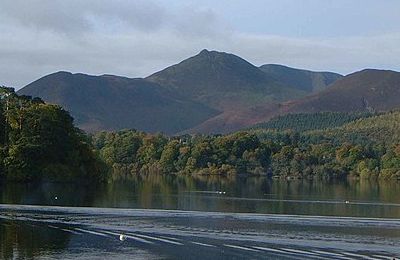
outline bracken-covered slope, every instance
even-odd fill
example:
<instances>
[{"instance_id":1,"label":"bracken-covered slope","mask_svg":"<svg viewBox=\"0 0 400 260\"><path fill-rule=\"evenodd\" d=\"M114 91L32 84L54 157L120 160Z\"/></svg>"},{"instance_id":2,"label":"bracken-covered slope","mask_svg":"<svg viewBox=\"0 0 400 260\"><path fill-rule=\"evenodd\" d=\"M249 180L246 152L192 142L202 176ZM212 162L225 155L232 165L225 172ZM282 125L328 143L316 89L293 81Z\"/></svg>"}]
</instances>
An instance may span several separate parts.
<instances>
[{"instance_id":1,"label":"bracken-covered slope","mask_svg":"<svg viewBox=\"0 0 400 260\"><path fill-rule=\"evenodd\" d=\"M197 102L191 100L156 84L142 79L133 79L108 75L98 76L91 76L83 74L74 74L67 72L58 72L44 77L30 84L18 91L17 93L41 98L47 102L61 105L72 113L79 127L87 131L112 130L131 128L152 132L164 132L169 134L178 132L192 127L217 114L217 111Z\"/></svg>"},{"instance_id":2,"label":"bracken-covered slope","mask_svg":"<svg viewBox=\"0 0 400 260\"><path fill-rule=\"evenodd\" d=\"M340 79L334 83L327 89L316 94L308 97L284 104L283 112L299 113L302 112L318 112L325 111L348 112L381 111L386 111L400 107L400 73L395 71L366 69L362 71L351 74Z\"/></svg>"},{"instance_id":3,"label":"bracken-covered slope","mask_svg":"<svg viewBox=\"0 0 400 260\"><path fill-rule=\"evenodd\" d=\"M326 88L337 80L343 77L342 75L336 73L330 72L317 72L306 70L301 69L297 69L285 66L276 64L267 64L260 66L260 69L277 80L287 85L288 86L311 93L312 92L316 92L322 90Z\"/></svg>"}]
</instances>

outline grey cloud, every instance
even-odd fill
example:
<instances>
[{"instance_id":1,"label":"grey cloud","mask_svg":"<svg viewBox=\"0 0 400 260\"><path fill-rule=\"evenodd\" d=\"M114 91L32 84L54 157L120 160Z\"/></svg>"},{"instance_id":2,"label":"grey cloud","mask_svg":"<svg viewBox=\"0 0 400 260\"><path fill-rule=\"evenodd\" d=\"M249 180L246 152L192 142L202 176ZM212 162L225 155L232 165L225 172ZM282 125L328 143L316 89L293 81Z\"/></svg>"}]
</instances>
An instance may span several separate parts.
<instances>
[{"instance_id":1,"label":"grey cloud","mask_svg":"<svg viewBox=\"0 0 400 260\"><path fill-rule=\"evenodd\" d=\"M154 30L160 27L165 16L165 9L150 1L141 0L129 1L115 0L111 1L103 0L67 0L31 0L27 1L23 0L2 0L0 11L1 17L3 21L10 20L23 26L27 26L39 30L51 30L58 33L83 32L110 27L115 29L122 24L128 29L145 30Z\"/></svg>"},{"instance_id":2,"label":"grey cloud","mask_svg":"<svg viewBox=\"0 0 400 260\"><path fill-rule=\"evenodd\" d=\"M141 31L149 33L156 32L164 28L169 28L175 31L179 36L188 37L201 37L213 35L217 35L221 31L222 23L211 9L200 9L187 6L179 8L175 11L169 10L153 1L139 0L132 1L116 0L111 1L107 0L28 0L2 0L0 11L0 21L6 24L8 23L25 27L39 31L44 30L65 34L76 36L75 34L93 32L101 32L110 34L123 33L129 33L133 31Z\"/></svg>"},{"instance_id":3,"label":"grey cloud","mask_svg":"<svg viewBox=\"0 0 400 260\"><path fill-rule=\"evenodd\" d=\"M203 37L221 38L225 37L233 31L226 23L217 17L217 15L210 9L203 9L197 10L190 7L184 7L179 10L178 14L174 15L173 19L173 29L180 35L184 37L195 38L205 38Z\"/></svg>"},{"instance_id":4,"label":"grey cloud","mask_svg":"<svg viewBox=\"0 0 400 260\"><path fill-rule=\"evenodd\" d=\"M99 75L107 73L131 77L143 77L195 54L205 48L235 53L256 65L267 63L277 63L317 70L331 70L343 73L347 73L367 67L400 69L400 50L397 46L400 41L400 33L360 37L326 38L299 38L270 35L245 34L235 31L210 9L202 9L195 6L179 7L175 9L168 9L151 1L138 1L72 0L68 1L50 0L30 0L27 6L27 1L15 0L2 0L0 6L0 84L21 87L46 74L61 70L65 70Z\"/></svg>"},{"instance_id":5,"label":"grey cloud","mask_svg":"<svg viewBox=\"0 0 400 260\"><path fill-rule=\"evenodd\" d=\"M262 35L250 35L242 34L236 35L236 41L228 47L232 52L237 53L259 65L267 63L279 63L297 67L318 70L328 70L346 74L365 68L400 69L400 49L395 47L400 41L400 33L392 33L394 34L373 35L369 36L328 38L297 38Z\"/></svg>"}]
</instances>

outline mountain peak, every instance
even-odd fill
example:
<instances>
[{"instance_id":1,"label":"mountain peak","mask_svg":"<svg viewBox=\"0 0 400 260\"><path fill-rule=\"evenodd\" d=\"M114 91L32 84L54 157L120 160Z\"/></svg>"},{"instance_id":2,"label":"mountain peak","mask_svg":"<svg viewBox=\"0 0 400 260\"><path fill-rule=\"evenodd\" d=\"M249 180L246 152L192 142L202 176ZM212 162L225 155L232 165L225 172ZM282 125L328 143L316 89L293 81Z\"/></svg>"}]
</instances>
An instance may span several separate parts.
<instances>
[{"instance_id":1,"label":"mountain peak","mask_svg":"<svg viewBox=\"0 0 400 260\"><path fill-rule=\"evenodd\" d=\"M270 87L271 78L254 65L236 55L229 53L215 51L211 51L204 49L198 54L182 61L181 62L149 76L147 79L148 80L173 89L178 90L192 98L196 98L200 97L207 100L215 100L217 96L222 96L226 93L235 93L253 91L263 91Z\"/></svg>"},{"instance_id":2,"label":"mountain peak","mask_svg":"<svg viewBox=\"0 0 400 260\"><path fill-rule=\"evenodd\" d=\"M211 52L209 50L205 49L204 49L200 51L199 55L209 54Z\"/></svg>"},{"instance_id":3,"label":"mountain peak","mask_svg":"<svg viewBox=\"0 0 400 260\"><path fill-rule=\"evenodd\" d=\"M187 60L200 59L211 60L215 61L217 59L221 61L229 62L240 59L241 60L246 62L248 62L243 59L235 55L230 53L222 52L214 50L203 49L201 52L196 55L192 57L187 59ZM186 60L182 61L185 62Z\"/></svg>"},{"instance_id":4,"label":"mountain peak","mask_svg":"<svg viewBox=\"0 0 400 260\"><path fill-rule=\"evenodd\" d=\"M67 71L59 71L55 72L48 75L57 76L55 75L62 76L68 76L73 75L71 72Z\"/></svg>"}]
</instances>

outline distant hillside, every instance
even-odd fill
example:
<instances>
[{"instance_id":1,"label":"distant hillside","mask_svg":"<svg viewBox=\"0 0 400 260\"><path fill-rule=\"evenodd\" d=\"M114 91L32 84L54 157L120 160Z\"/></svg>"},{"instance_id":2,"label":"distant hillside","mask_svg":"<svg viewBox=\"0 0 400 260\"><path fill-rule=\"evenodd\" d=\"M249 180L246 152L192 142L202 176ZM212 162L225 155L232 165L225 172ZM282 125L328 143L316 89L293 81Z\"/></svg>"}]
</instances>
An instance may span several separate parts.
<instances>
[{"instance_id":1,"label":"distant hillside","mask_svg":"<svg viewBox=\"0 0 400 260\"><path fill-rule=\"evenodd\" d=\"M348 112L379 111L386 111L400 107L400 72L368 69L348 75L338 80L328 88L314 95L309 96L305 98L286 103L283 112L299 113L304 112L318 112L325 111Z\"/></svg>"},{"instance_id":2,"label":"distant hillside","mask_svg":"<svg viewBox=\"0 0 400 260\"><path fill-rule=\"evenodd\" d=\"M283 115L272 118L269 122L261 123L256 125L251 129L272 129L281 131L286 130L291 130L299 132L314 130L321 130L325 129L338 127L356 120L362 118L366 118L374 115L370 113L355 113L333 112L321 112L319 113L313 113L291 114Z\"/></svg>"},{"instance_id":3,"label":"distant hillside","mask_svg":"<svg viewBox=\"0 0 400 260\"><path fill-rule=\"evenodd\" d=\"M190 100L157 84L140 79L133 79L108 75L100 76L91 76L83 74L72 74L68 72L58 72L44 77L26 86L17 93L21 94L40 97L47 102L58 104L70 111L76 120L79 127L87 131L108 130L115 130L127 128L134 128L151 132L175 133L194 126L211 117L217 115L217 111L206 106Z\"/></svg>"},{"instance_id":4,"label":"distant hillside","mask_svg":"<svg viewBox=\"0 0 400 260\"><path fill-rule=\"evenodd\" d=\"M201 102L212 106L219 109L229 110L265 102L288 100L306 95L307 91L300 90L279 81L275 77L264 72L257 67L251 64L245 60L235 55L222 52L203 50L199 54L167 68L148 77L147 80L160 84Z\"/></svg>"},{"instance_id":5,"label":"distant hillside","mask_svg":"<svg viewBox=\"0 0 400 260\"><path fill-rule=\"evenodd\" d=\"M299 69L292 68L285 66L274 64L266 64L259 67L262 71L278 80L278 81L283 83L294 88L308 92L308 93L315 92L322 90L344 76L336 73L328 72L317 72Z\"/></svg>"}]
</instances>

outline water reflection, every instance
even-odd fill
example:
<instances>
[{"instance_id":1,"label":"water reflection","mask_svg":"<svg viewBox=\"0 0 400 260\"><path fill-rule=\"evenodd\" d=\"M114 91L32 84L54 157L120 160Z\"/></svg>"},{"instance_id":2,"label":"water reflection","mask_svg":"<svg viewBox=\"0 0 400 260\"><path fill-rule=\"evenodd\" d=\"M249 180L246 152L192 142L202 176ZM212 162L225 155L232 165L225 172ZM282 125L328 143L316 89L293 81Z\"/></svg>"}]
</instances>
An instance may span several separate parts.
<instances>
[{"instance_id":1,"label":"water reflection","mask_svg":"<svg viewBox=\"0 0 400 260\"><path fill-rule=\"evenodd\" d=\"M171 209L208 211L288 214L348 216L391 218L400 218L400 197L396 196L400 193L400 184L395 182L384 182L360 180L335 182L309 181L290 181L272 180L265 178L224 178L215 176L209 177L203 176L191 177L187 176L143 175L132 177L128 180L93 186L82 186L70 184L9 184L1 186L0 197L0 203L15 204L108 207Z\"/></svg>"},{"instance_id":2,"label":"water reflection","mask_svg":"<svg viewBox=\"0 0 400 260\"><path fill-rule=\"evenodd\" d=\"M59 251L64 249L67 247L69 240L69 235L61 232L57 232L56 230L47 228L32 224L23 224L16 222L0 220L0 259L33 259L39 256L43 256L49 252Z\"/></svg>"},{"instance_id":3,"label":"water reflection","mask_svg":"<svg viewBox=\"0 0 400 260\"><path fill-rule=\"evenodd\" d=\"M193 177L185 176L144 175L132 177L127 180L93 186L82 186L75 184L58 184L54 183L34 184L9 183L0 185L0 204L46 205L55 206L86 207L162 209L197 211L235 212L323 216L341 216L387 218L400 218L400 183L358 180L337 182L305 181L290 181L272 180L265 178L230 178L197 176ZM11 218L13 211L0 211L0 258L4 259L35 258L39 256L53 255L58 252L71 252L71 243L76 243L78 248L81 242L71 238L74 234L53 229L48 225L43 225L33 222L23 222ZM217 219L214 224L216 229L231 230L231 227L257 230L264 229L257 221L251 223L243 222L239 224L233 219ZM198 219L185 219L185 225L195 227L199 224ZM308 232L311 227L299 225L293 228L295 232ZM279 235L281 229L285 233L286 226L280 224L275 227ZM327 230L325 226L315 229L322 234ZM386 230L384 236L391 237L390 230ZM357 228L353 228L354 232L363 233ZM370 230L365 230L365 236L369 235ZM271 224L265 232L271 232ZM100 251L105 246L99 243ZM380 230L374 230L377 235ZM345 229L350 231L352 226ZM398 236L397 232L392 236Z\"/></svg>"}]
</instances>

